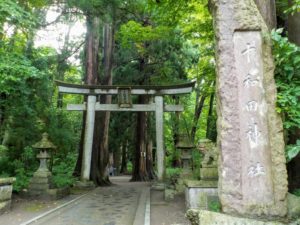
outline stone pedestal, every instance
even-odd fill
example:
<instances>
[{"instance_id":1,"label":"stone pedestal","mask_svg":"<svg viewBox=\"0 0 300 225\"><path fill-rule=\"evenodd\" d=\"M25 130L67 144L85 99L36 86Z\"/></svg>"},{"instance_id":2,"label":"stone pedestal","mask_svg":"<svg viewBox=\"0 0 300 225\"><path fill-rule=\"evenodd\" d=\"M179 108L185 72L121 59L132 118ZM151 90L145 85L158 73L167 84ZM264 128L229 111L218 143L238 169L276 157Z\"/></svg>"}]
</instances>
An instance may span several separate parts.
<instances>
[{"instance_id":1,"label":"stone pedestal","mask_svg":"<svg viewBox=\"0 0 300 225\"><path fill-rule=\"evenodd\" d=\"M35 172L31 180L29 185L28 192L29 196L36 197L38 197L47 194L47 189L48 191L51 187L51 176L52 176L50 172L42 171L39 171Z\"/></svg>"},{"instance_id":2,"label":"stone pedestal","mask_svg":"<svg viewBox=\"0 0 300 225\"><path fill-rule=\"evenodd\" d=\"M53 186L51 180L52 175L51 172L38 170L39 171L35 172L30 182L26 195L31 198L47 200L54 200L62 198L70 194L70 190L69 187L59 188L53 188Z\"/></svg>"},{"instance_id":3,"label":"stone pedestal","mask_svg":"<svg viewBox=\"0 0 300 225\"><path fill-rule=\"evenodd\" d=\"M206 210L209 209L209 205L214 202L218 202L218 194L217 181L202 181L204 180L196 181L188 180L184 182L186 187L185 190L185 194L186 208L189 209L202 209Z\"/></svg>"},{"instance_id":4,"label":"stone pedestal","mask_svg":"<svg viewBox=\"0 0 300 225\"><path fill-rule=\"evenodd\" d=\"M12 186L14 181L17 180L14 178L0 178L0 214L1 214L10 209L11 205L11 198L13 186Z\"/></svg>"},{"instance_id":5,"label":"stone pedestal","mask_svg":"<svg viewBox=\"0 0 300 225\"><path fill-rule=\"evenodd\" d=\"M236 217L220 213L213 212L204 210L188 210L187 214L186 215L191 222L192 225L245 225L295 225L299 224L297 222L283 223L276 221L263 221L255 219Z\"/></svg>"}]
</instances>

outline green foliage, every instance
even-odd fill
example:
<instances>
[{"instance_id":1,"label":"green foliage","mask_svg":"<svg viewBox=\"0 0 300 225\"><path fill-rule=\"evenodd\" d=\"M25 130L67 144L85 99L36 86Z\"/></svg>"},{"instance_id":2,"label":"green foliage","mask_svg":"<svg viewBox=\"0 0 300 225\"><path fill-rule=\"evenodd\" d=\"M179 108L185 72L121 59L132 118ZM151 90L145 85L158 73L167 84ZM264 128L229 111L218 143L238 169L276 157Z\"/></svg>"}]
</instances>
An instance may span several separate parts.
<instances>
[{"instance_id":1,"label":"green foliage","mask_svg":"<svg viewBox=\"0 0 300 225\"><path fill-rule=\"evenodd\" d=\"M2 33L3 35L3 27L2 27L5 22L25 28L26 27L30 27L34 25L35 18L33 17L31 13L27 11L15 1L13 0L7 0L3 1L0 1L0 34Z\"/></svg>"},{"instance_id":2,"label":"green foliage","mask_svg":"<svg viewBox=\"0 0 300 225\"><path fill-rule=\"evenodd\" d=\"M294 0L292 6L290 6L286 11L285 9L285 13L289 13L293 15L295 13L300 12L300 0Z\"/></svg>"},{"instance_id":3,"label":"green foliage","mask_svg":"<svg viewBox=\"0 0 300 225\"><path fill-rule=\"evenodd\" d=\"M167 167L166 170L166 178L169 180L174 181L178 179L182 171L182 169L181 168L177 168Z\"/></svg>"},{"instance_id":4,"label":"green foliage","mask_svg":"<svg viewBox=\"0 0 300 225\"><path fill-rule=\"evenodd\" d=\"M39 165L36 156L37 152L30 147L41 138L41 133L46 131L50 134L50 138L62 153L76 152L78 139L81 126L81 122L75 114L68 115L55 108L56 102L53 96L53 83L52 79L55 74L55 67L57 54L55 50L48 48L35 48L29 44L32 30L23 30L27 28L33 29L35 19L28 17L33 16L28 9L31 7L41 7L46 3L42 0L31 0L27 6L8 1L0 4L0 10L4 10L4 7L16 7L16 9L8 10L10 14L0 15L0 28L2 21L14 25L17 32L11 35L3 34L0 44L0 142L5 147L1 147L0 166L1 176L13 176L17 178L14 188L15 192L27 187L30 178ZM23 13L23 7L28 8ZM11 17L17 19L12 21ZM4 19L1 21L2 15ZM17 26L22 26L22 29Z\"/></svg>"},{"instance_id":5,"label":"green foliage","mask_svg":"<svg viewBox=\"0 0 300 225\"><path fill-rule=\"evenodd\" d=\"M293 191L293 194L300 197L300 189L297 189Z\"/></svg>"},{"instance_id":6,"label":"green foliage","mask_svg":"<svg viewBox=\"0 0 300 225\"><path fill-rule=\"evenodd\" d=\"M26 146L22 154L17 159L14 151L13 153L11 148L10 150L6 148L2 153L0 159L0 169L1 173L0 176L2 177L6 177L11 176L16 177L16 181L13 186L14 191L18 192L22 190L28 186L30 180L30 176L31 178L34 171L38 168L38 163L36 159L34 150L30 147Z\"/></svg>"},{"instance_id":7,"label":"green foliage","mask_svg":"<svg viewBox=\"0 0 300 225\"><path fill-rule=\"evenodd\" d=\"M55 187L59 188L63 187L70 186L75 182L75 178L72 175L75 165L77 157L77 155L73 153L69 153L69 154L62 158L55 158L54 161L54 165L52 169L52 175L53 173L52 181Z\"/></svg>"},{"instance_id":8,"label":"green foliage","mask_svg":"<svg viewBox=\"0 0 300 225\"><path fill-rule=\"evenodd\" d=\"M129 48L131 43L135 44L139 51L142 51L143 47L144 46L140 46L145 42L161 40L168 38L170 34L170 28L164 26L154 27L150 25L143 26L143 25L135 21L129 20L126 24L122 25L119 31L118 36L123 47L128 48Z\"/></svg>"},{"instance_id":9,"label":"green foliage","mask_svg":"<svg viewBox=\"0 0 300 225\"><path fill-rule=\"evenodd\" d=\"M166 178L170 184L175 185L177 182L178 178L179 178L182 171L182 169L181 168L177 168L167 167L166 170Z\"/></svg>"},{"instance_id":10,"label":"green foliage","mask_svg":"<svg viewBox=\"0 0 300 225\"><path fill-rule=\"evenodd\" d=\"M298 155L300 151L300 140L297 140L296 144L294 145L288 145L286 148L286 153L285 151L287 162L289 162L290 161Z\"/></svg>"},{"instance_id":11,"label":"green foliage","mask_svg":"<svg viewBox=\"0 0 300 225\"><path fill-rule=\"evenodd\" d=\"M284 127L292 131L294 129L300 126L300 106L299 102L300 92L300 48L294 44L290 43L287 38L281 36L282 28L276 31L272 31L272 35L274 43L273 49L273 53L275 58L276 67L275 74L276 83L278 88L277 109L278 112L284 114Z\"/></svg>"},{"instance_id":12,"label":"green foliage","mask_svg":"<svg viewBox=\"0 0 300 225\"><path fill-rule=\"evenodd\" d=\"M290 43L287 38L281 36L282 30L281 28L276 31L272 30L272 36L274 45L273 48L273 52L276 64L275 75L278 93L277 98L277 112L282 113L284 120L284 127L286 130L287 138L297 130L300 126L300 106L299 102L300 96L300 48L294 44ZM287 162L291 160L299 154L300 150L300 143L299 139L295 145L287 145L286 150L286 154Z\"/></svg>"},{"instance_id":13,"label":"green foliage","mask_svg":"<svg viewBox=\"0 0 300 225\"><path fill-rule=\"evenodd\" d=\"M127 171L130 175L131 174L133 169L133 165L131 161L128 161L127 164Z\"/></svg>"},{"instance_id":14,"label":"green foliage","mask_svg":"<svg viewBox=\"0 0 300 225\"><path fill-rule=\"evenodd\" d=\"M208 208L210 211L217 212L221 212L221 205L219 201L210 201L208 204Z\"/></svg>"}]
</instances>

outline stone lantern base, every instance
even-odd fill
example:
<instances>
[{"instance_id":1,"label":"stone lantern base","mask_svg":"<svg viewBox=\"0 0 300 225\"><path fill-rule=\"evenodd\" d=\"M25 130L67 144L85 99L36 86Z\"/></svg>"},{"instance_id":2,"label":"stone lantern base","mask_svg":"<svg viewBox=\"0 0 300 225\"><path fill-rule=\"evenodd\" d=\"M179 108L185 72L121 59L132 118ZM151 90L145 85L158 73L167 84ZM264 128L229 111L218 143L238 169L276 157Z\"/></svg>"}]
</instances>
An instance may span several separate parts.
<instances>
[{"instance_id":1,"label":"stone lantern base","mask_svg":"<svg viewBox=\"0 0 300 225\"><path fill-rule=\"evenodd\" d=\"M39 170L35 172L30 182L28 190L28 195L34 197L41 197L45 195L47 195L48 190L51 188L51 179L52 175L51 172L47 171L39 171Z\"/></svg>"},{"instance_id":2,"label":"stone lantern base","mask_svg":"<svg viewBox=\"0 0 300 225\"><path fill-rule=\"evenodd\" d=\"M34 174L30 182L27 194L28 197L37 199L50 200L54 200L62 198L70 194L70 190L69 187L63 188L53 188L51 181L52 174L48 171L41 171L37 170Z\"/></svg>"}]
</instances>

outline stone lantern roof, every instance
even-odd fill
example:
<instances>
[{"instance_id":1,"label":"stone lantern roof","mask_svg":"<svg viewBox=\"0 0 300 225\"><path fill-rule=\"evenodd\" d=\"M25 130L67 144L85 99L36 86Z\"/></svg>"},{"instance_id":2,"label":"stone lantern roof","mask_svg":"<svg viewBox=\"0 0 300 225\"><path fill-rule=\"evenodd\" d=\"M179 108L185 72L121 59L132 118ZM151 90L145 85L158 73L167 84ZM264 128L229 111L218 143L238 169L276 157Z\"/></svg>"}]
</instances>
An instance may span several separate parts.
<instances>
[{"instance_id":1,"label":"stone lantern roof","mask_svg":"<svg viewBox=\"0 0 300 225\"><path fill-rule=\"evenodd\" d=\"M47 134L46 132L42 134L42 138L39 142L35 143L32 147L38 149L54 149L57 147L47 138L49 137L48 132Z\"/></svg>"}]
</instances>

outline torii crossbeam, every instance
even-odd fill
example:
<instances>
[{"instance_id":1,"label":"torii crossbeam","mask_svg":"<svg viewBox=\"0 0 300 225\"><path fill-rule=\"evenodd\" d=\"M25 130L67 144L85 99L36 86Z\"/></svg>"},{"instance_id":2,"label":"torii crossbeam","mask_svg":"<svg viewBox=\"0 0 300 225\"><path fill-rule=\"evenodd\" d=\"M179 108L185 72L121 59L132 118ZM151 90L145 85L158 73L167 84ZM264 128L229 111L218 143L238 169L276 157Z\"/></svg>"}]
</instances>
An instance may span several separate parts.
<instances>
[{"instance_id":1,"label":"torii crossbeam","mask_svg":"<svg viewBox=\"0 0 300 225\"><path fill-rule=\"evenodd\" d=\"M87 102L83 104L70 104L67 106L67 110L74 111L87 111L85 126L85 133L83 151L83 159L81 171L81 181L90 181L90 175L94 125L95 119L95 111L111 111L150 112L155 112L156 124L156 138L157 160L157 176L159 181L163 181L165 173L165 155L163 133L163 112L179 112L183 111L183 106L179 105L164 105L163 96L166 95L171 95L188 94L192 92L195 82L176 85L164 85L136 86L114 85L107 86L93 85L86 85L72 84L59 81L56 81L57 86L60 93L87 95ZM146 95L154 97L154 103L144 104L131 104L131 95ZM119 104L100 104L100 102L96 102L96 96L100 95L118 95Z\"/></svg>"}]
</instances>

